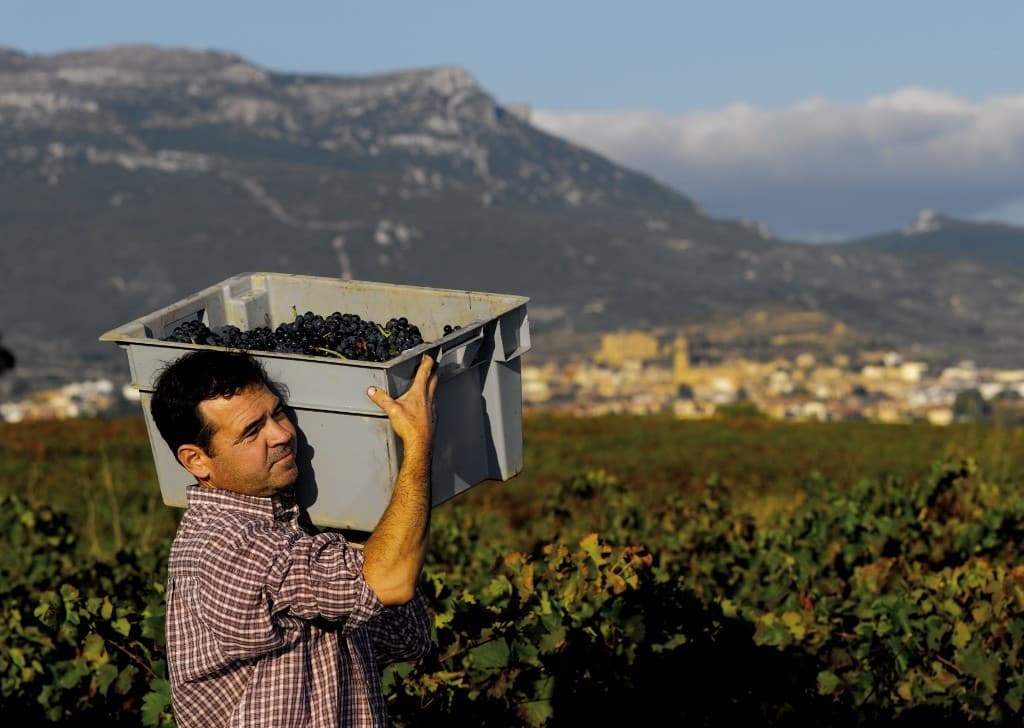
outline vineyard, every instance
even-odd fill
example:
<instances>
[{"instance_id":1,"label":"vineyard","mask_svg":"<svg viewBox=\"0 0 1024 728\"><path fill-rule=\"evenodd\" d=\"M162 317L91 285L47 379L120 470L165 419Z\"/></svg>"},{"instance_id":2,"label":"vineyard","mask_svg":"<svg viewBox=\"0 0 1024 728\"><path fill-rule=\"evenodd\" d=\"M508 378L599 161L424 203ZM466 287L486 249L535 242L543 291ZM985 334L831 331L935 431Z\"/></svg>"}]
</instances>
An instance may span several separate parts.
<instances>
[{"instance_id":1,"label":"vineyard","mask_svg":"<svg viewBox=\"0 0 1024 728\"><path fill-rule=\"evenodd\" d=\"M1024 719L1024 495L1024 435L1011 429L850 424L798 425L752 420L681 422L659 417L580 419L533 415L525 420L525 471L507 484L484 484L434 510L423 586L434 608L435 650L420 663L393 666L384 674L390 713L396 726L556 726L638 720L690 725L863 726L875 724L957 726L1020 725ZM141 419L0 425L0 719L75 724L111 721L150 726L172 725L164 660L163 583L167 552L179 512L162 505Z\"/></svg>"}]
</instances>

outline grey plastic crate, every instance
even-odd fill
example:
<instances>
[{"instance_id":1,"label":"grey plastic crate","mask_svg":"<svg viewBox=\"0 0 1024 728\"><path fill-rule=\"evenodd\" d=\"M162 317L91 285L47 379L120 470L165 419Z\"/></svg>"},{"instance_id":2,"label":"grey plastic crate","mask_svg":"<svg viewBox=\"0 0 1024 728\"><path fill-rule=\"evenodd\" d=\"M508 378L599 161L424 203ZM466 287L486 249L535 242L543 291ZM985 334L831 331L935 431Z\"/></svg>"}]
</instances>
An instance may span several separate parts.
<instances>
[{"instance_id":1,"label":"grey plastic crate","mask_svg":"<svg viewBox=\"0 0 1024 728\"><path fill-rule=\"evenodd\" d=\"M164 503L184 508L185 486L195 480L178 462L158 432L148 409L156 377L164 366L189 351L214 347L160 341L184 320L200 320L212 328L229 324L245 329L266 325L272 328L308 310L325 315L337 310L380 322L404 316L420 327L425 343L386 362L378 363L253 351L271 377L287 386L299 433L299 501L316 525L367 531L374 528L390 498L401 461L401 445L384 414L364 393L371 384L397 397L408 388L422 354L430 353L438 363L437 423L432 466L432 505L437 505L485 480L507 480L522 470L522 414L520 356L530 348L526 297L272 273L246 273L231 277L171 305L106 332L99 338L119 344L127 353L134 386L138 388ZM442 333L445 323L462 327L446 336Z\"/></svg>"}]
</instances>

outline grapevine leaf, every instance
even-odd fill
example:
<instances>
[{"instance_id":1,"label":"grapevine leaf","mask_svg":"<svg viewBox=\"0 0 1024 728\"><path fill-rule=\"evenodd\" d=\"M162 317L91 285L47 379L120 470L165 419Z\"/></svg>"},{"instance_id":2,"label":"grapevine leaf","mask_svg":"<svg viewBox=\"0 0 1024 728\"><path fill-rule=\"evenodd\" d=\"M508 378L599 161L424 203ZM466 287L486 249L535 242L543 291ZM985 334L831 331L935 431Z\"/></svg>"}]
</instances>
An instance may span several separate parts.
<instances>
[{"instance_id":1,"label":"grapevine leaf","mask_svg":"<svg viewBox=\"0 0 1024 728\"><path fill-rule=\"evenodd\" d=\"M671 651L683 645L688 643L689 639L685 633L679 633L670 637L662 643L656 643L652 645L652 650L656 653Z\"/></svg>"},{"instance_id":2,"label":"grapevine leaf","mask_svg":"<svg viewBox=\"0 0 1024 728\"><path fill-rule=\"evenodd\" d=\"M508 664L510 653L507 643L504 639L496 639L473 648L470 652L475 664L483 668L505 668Z\"/></svg>"},{"instance_id":3,"label":"grapevine leaf","mask_svg":"<svg viewBox=\"0 0 1024 728\"><path fill-rule=\"evenodd\" d=\"M1005 698L1007 705L1016 713L1020 713L1021 709L1024 704L1024 684L1018 684L1007 691Z\"/></svg>"},{"instance_id":4,"label":"grapevine leaf","mask_svg":"<svg viewBox=\"0 0 1024 728\"><path fill-rule=\"evenodd\" d=\"M56 685L52 684L43 686L37 701L44 707L47 719L52 723L59 723L63 713L63 708L55 698L54 695L60 695Z\"/></svg>"},{"instance_id":5,"label":"grapevine leaf","mask_svg":"<svg viewBox=\"0 0 1024 728\"><path fill-rule=\"evenodd\" d=\"M40 598L40 602L33 612L34 616L50 628L56 627L57 617L57 607L60 602L59 598L55 592L49 591L43 593Z\"/></svg>"},{"instance_id":6,"label":"grapevine leaf","mask_svg":"<svg viewBox=\"0 0 1024 728\"><path fill-rule=\"evenodd\" d=\"M149 615L144 618L142 624L142 635L147 638L153 639L159 643L165 642L165 619L161 616L157 616Z\"/></svg>"},{"instance_id":7,"label":"grapevine leaf","mask_svg":"<svg viewBox=\"0 0 1024 728\"><path fill-rule=\"evenodd\" d=\"M965 673L977 679L992 693L996 690L1001 663L1000 656L996 654L987 654L975 644L959 652L957 662Z\"/></svg>"},{"instance_id":8,"label":"grapevine leaf","mask_svg":"<svg viewBox=\"0 0 1024 728\"><path fill-rule=\"evenodd\" d=\"M804 623L804 619L801 613L792 611L787 611L782 616L782 620L789 632L797 641L801 641L804 637L807 631Z\"/></svg>"},{"instance_id":9,"label":"grapevine leaf","mask_svg":"<svg viewBox=\"0 0 1024 728\"><path fill-rule=\"evenodd\" d=\"M133 683L140 670L133 665L129 665L120 671L115 688L118 693L126 695L131 692Z\"/></svg>"},{"instance_id":10,"label":"grapevine leaf","mask_svg":"<svg viewBox=\"0 0 1024 728\"><path fill-rule=\"evenodd\" d=\"M104 664L109 661L105 646L105 642L101 636L95 633L90 633L85 637L82 653L83 657L91 662Z\"/></svg>"},{"instance_id":11,"label":"grapevine leaf","mask_svg":"<svg viewBox=\"0 0 1024 728\"><path fill-rule=\"evenodd\" d=\"M170 690L168 681L159 679L150 682L150 691L143 699L142 713L143 725L150 727L162 725L162 716L170 709Z\"/></svg>"},{"instance_id":12,"label":"grapevine leaf","mask_svg":"<svg viewBox=\"0 0 1024 728\"><path fill-rule=\"evenodd\" d=\"M110 686L118 676L118 668L112 663L106 663L98 667L96 671L97 685L100 693L105 696Z\"/></svg>"},{"instance_id":13,"label":"grapevine leaf","mask_svg":"<svg viewBox=\"0 0 1024 728\"><path fill-rule=\"evenodd\" d=\"M566 631L564 627L560 625L540 636L539 647L542 653L548 654L556 652L564 645L566 638Z\"/></svg>"},{"instance_id":14,"label":"grapevine leaf","mask_svg":"<svg viewBox=\"0 0 1024 728\"><path fill-rule=\"evenodd\" d=\"M908 680L902 680L897 683L896 690L897 693L905 702L910 703L913 699L912 683Z\"/></svg>"},{"instance_id":15,"label":"grapevine leaf","mask_svg":"<svg viewBox=\"0 0 1024 728\"><path fill-rule=\"evenodd\" d=\"M76 663L71 663L68 668L56 681L58 686L66 690L74 687L82 680L90 675L90 671L80 660Z\"/></svg>"},{"instance_id":16,"label":"grapevine leaf","mask_svg":"<svg viewBox=\"0 0 1024 728\"><path fill-rule=\"evenodd\" d=\"M583 539L580 543L582 549L591 559L599 567L606 563L607 560L602 552L602 550L597 533L591 533Z\"/></svg>"},{"instance_id":17,"label":"grapevine leaf","mask_svg":"<svg viewBox=\"0 0 1024 728\"><path fill-rule=\"evenodd\" d=\"M817 689L819 695L829 695L834 694L841 684L840 678L833 672L829 670L823 670L818 673L817 678Z\"/></svg>"},{"instance_id":18,"label":"grapevine leaf","mask_svg":"<svg viewBox=\"0 0 1024 728\"><path fill-rule=\"evenodd\" d=\"M954 628L952 639L952 644L958 649L962 649L970 642L971 632L968 626L962 621L958 621Z\"/></svg>"},{"instance_id":19,"label":"grapevine leaf","mask_svg":"<svg viewBox=\"0 0 1024 728\"><path fill-rule=\"evenodd\" d=\"M535 727L545 726L550 721L554 714L553 709L549 700L537 700L525 703L519 705L519 712L521 717L528 726Z\"/></svg>"},{"instance_id":20,"label":"grapevine leaf","mask_svg":"<svg viewBox=\"0 0 1024 728\"><path fill-rule=\"evenodd\" d=\"M394 664L384 669L381 676L381 687L384 695L389 695L393 692L397 682L395 673Z\"/></svg>"}]
</instances>

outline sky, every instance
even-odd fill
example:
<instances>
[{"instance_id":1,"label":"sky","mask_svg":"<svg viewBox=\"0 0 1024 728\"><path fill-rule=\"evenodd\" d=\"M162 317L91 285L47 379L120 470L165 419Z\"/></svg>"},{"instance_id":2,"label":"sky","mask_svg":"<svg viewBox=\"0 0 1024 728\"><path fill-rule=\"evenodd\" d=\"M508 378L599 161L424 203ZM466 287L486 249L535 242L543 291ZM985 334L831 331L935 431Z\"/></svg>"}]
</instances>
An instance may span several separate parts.
<instances>
[{"instance_id":1,"label":"sky","mask_svg":"<svg viewBox=\"0 0 1024 728\"><path fill-rule=\"evenodd\" d=\"M759 221L780 236L824 243L906 226L925 207L958 217L1024 224L1024 61L1019 38L1024 22L1024 3L1019 0L887 0L779 0L621 1L405 2L178 0L173 3L62 0L0 0L0 45L35 54L129 43L233 52L272 70L354 75L441 65L463 65L498 102L529 104L534 124L665 182L700 204L709 215Z\"/></svg>"}]
</instances>

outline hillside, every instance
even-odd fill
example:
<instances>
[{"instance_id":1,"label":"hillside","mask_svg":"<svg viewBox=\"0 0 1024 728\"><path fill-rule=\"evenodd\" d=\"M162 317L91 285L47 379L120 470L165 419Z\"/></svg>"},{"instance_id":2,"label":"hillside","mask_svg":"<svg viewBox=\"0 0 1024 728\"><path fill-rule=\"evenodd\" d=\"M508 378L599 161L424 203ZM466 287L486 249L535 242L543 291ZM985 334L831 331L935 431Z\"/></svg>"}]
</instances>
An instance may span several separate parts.
<instances>
[{"instance_id":1,"label":"hillside","mask_svg":"<svg viewBox=\"0 0 1024 728\"><path fill-rule=\"evenodd\" d=\"M899 230L866 237L844 243L846 249L861 248L900 254L906 253L977 261L989 264L1024 267L1024 228L1006 224L957 220L932 210L922 210L913 224Z\"/></svg>"},{"instance_id":2,"label":"hillside","mask_svg":"<svg viewBox=\"0 0 1024 728\"><path fill-rule=\"evenodd\" d=\"M0 270L6 303L0 311L0 334L19 359L18 376L33 385L102 373L127 376L124 356L114 347L96 341L100 333L238 272L264 270L530 295L531 326L540 334L688 323L771 305L822 312L869 336L995 363L1016 362L1024 353L1016 325L1024 313L1024 273L971 261L925 260L860 248L821 248L767 238L753 226L705 217L689 199L652 179L538 130L495 100L461 67L422 69L362 77L331 77L275 73L230 54L131 46L38 57L7 50L0 57L0 234L7 263Z\"/></svg>"}]
</instances>

